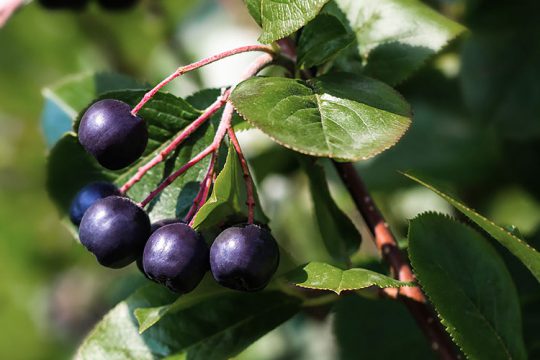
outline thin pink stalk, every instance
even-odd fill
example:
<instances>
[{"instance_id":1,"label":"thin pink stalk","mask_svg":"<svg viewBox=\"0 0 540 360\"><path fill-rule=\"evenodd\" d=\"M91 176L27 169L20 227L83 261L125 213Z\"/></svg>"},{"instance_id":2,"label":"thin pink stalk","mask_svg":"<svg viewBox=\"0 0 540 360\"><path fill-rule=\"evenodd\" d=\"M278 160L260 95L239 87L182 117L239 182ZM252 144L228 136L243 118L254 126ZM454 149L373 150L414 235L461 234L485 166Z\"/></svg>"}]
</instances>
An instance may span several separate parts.
<instances>
[{"instance_id":1,"label":"thin pink stalk","mask_svg":"<svg viewBox=\"0 0 540 360\"><path fill-rule=\"evenodd\" d=\"M254 209L255 205L254 194L254 187L248 164L243 153L233 128L229 127L227 131L230 140L233 145L238 156L240 161L243 173L243 176L245 183L247 195L247 199L246 203L248 207L248 223L253 225L254 219Z\"/></svg>"},{"instance_id":2,"label":"thin pink stalk","mask_svg":"<svg viewBox=\"0 0 540 360\"><path fill-rule=\"evenodd\" d=\"M202 151L180 168L171 174L142 201L138 204L142 207L146 206L150 202L162 191L177 178L213 152L218 151L220 145L228 129L231 125L232 119L234 112L234 108L230 102L227 102L223 111L220 123L217 130L212 143ZM240 82L256 74L265 67L272 62L273 58L270 54L266 54L259 57L252 63L241 77ZM231 93L234 87L234 85L231 89Z\"/></svg>"},{"instance_id":3,"label":"thin pink stalk","mask_svg":"<svg viewBox=\"0 0 540 360\"><path fill-rule=\"evenodd\" d=\"M145 94L142 100L132 109L131 114L136 115L143 106L162 88L176 78L186 73L212 63L231 56L242 53L258 51L261 52L265 52L271 55L275 54L274 50L270 46L262 45L248 45L223 52L209 57L188 65L180 67L174 72L162 81L151 90Z\"/></svg>"},{"instance_id":4,"label":"thin pink stalk","mask_svg":"<svg viewBox=\"0 0 540 360\"><path fill-rule=\"evenodd\" d=\"M192 225L193 218L196 213L202 206L206 201L208 195L209 189L212 184L214 174L214 170L217 156L217 152L213 152L207 173L201 182L199 190L196 196L192 205L184 219L184 221Z\"/></svg>"},{"instance_id":5,"label":"thin pink stalk","mask_svg":"<svg viewBox=\"0 0 540 360\"><path fill-rule=\"evenodd\" d=\"M207 147L184 165L170 175L143 200L139 205L144 207L177 178L206 157L218 149L225 135L227 128L230 124L234 110L231 104L227 103L224 110L221 122L216 132L213 142Z\"/></svg>"},{"instance_id":6,"label":"thin pink stalk","mask_svg":"<svg viewBox=\"0 0 540 360\"><path fill-rule=\"evenodd\" d=\"M2 28L7 22L10 17L18 8L24 4L23 0L8 0L0 4L0 28Z\"/></svg>"},{"instance_id":7,"label":"thin pink stalk","mask_svg":"<svg viewBox=\"0 0 540 360\"><path fill-rule=\"evenodd\" d=\"M205 110L201 116L186 127L168 146L157 154L154 158L144 165L139 168L136 174L131 177L120 189L121 193L125 193L134 185L142 179L142 178L148 171L161 162L171 153L188 137L193 133L212 116L225 104L230 94L230 90L227 90L211 105Z\"/></svg>"}]
</instances>

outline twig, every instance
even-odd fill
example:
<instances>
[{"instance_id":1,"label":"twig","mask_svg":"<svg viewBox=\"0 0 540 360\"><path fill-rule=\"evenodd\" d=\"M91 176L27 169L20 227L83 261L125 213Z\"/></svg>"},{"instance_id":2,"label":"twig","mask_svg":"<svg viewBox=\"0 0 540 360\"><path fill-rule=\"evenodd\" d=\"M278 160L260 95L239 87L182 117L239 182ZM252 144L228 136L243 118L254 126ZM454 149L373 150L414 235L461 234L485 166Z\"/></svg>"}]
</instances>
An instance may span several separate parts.
<instances>
[{"instance_id":1,"label":"twig","mask_svg":"<svg viewBox=\"0 0 540 360\"><path fill-rule=\"evenodd\" d=\"M187 214L184 218L184 222L188 223L191 227L194 217L194 216L206 201L209 191L213 181L215 164L216 163L217 153L216 151L213 151L208 170L205 176L201 182L199 190L194 200L194 201Z\"/></svg>"},{"instance_id":2,"label":"twig","mask_svg":"<svg viewBox=\"0 0 540 360\"><path fill-rule=\"evenodd\" d=\"M271 55L276 55L272 47L264 45L248 45L250 46L245 46L226 51L209 57L188 65L180 67L174 72L145 94L142 100L132 109L131 114L136 115L141 108L162 88L170 82L180 76L186 73L225 58L238 54L248 52L265 52Z\"/></svg>"},{"instance_id":3,"label":"twig","mask_svg":"<svg viewBox=\"0 0 540 360\"><path fill-rule=\"evenodd\" d=\"M234 130L232 127L229 127L227 131L230 140L233 145L238 156L240 161L243 173L243 177L245 182L247 195L247 199L246 203L248 207L248 224L253 224L254 220L254 208L255 204L254 195L254 189L253 180L250 174L250 170L239 143Z\"/></svg>"},{"instance_id":4,"label":"twig","mask_svg":"<svg viewBox=\"0 0 540 360\"><path fill-rule=\"evenodd\" d=\"M357 207L374 236L375 243L383 258L390 266L395 277L402 281L415 281L415 277L410 266L403 256L398 246L397 242L385 220L376 206L365 185L352 164L348 162L342 163L333 161L336 169ZM399 290L399 298L406 306L430 341L432 349L444 360L455 360L461 358L456 348L443 328L434 312L427 302L425 296L419 287L404 287Z\"/></svg>"},{"instance_id":5,"label":"twig","mask_svg":"<svg viewBox=\"0 0 540 360\"><path fill-rule=\"evenodd\" d=\"M227 102L223 111L222 117L212 143L183 166L170 175L143 200L139 204L142 208L150 202L162 191L177 178L213 152L217 151L231 123L234 112L234 108L230 102ZM260 56L252 63L241 77L239 81L242 81L253 76L273 61L273 56L266 54ZM234 86L231 89L232 92Z\"/></svg>"},{"instance_id":6,"label":"twig","mask_svg":"<svg viewBox=\"0 0 540 360\"><path fill-rule=\"evenodd\" d=\"M205 110L201 116L186 127L168 146L157 154L154 158L144 165L139 168L136 174L129 179L120 189L120 193L125 193L143 177L148 171L161 162L171 153L188 137L217 112L226 102L230 94L230 90L227 90L211 105Z\"/></svg>"}]
</instances>

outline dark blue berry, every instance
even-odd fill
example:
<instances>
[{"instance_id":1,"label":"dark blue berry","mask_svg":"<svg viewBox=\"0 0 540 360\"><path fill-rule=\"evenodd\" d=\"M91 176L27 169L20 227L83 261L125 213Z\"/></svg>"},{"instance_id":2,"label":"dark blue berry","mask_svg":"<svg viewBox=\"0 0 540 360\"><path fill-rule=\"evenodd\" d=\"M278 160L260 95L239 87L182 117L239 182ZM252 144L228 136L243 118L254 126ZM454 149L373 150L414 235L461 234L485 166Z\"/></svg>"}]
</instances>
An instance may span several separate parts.
<instances>
[{"instance_id":1,"label":"dark blue berry","mask_svg":"<svg viewBox=\"0 0 540 360\"><path fill-rule=\"evenodd\" d=\"M193 290L200 282L208 269L208 247L201 235L186 224L180 223L176 223L163 226L154 232L148 240L144 249L143 258L143 263L144 273L151 279L159 283L164 285L173 291L181 293L187 293Z\"/></svg>"},{"instance_id":2,"label":"dark blue berry","mask_svg":"<svg viewBox=\"0 0 540 360\"><path fill-rule=\"evenodd\" d=\"M70 208L70 218L73 223L78 226L80 223L83 216L87 209L97 201L103 198L114 195L120 195L119 189L114 184L107 182L102 181L91 183L85 186L77 193L72 202Z\"/></svg>"},{"instance_id":3,"label":"dark blue berry","mask_svg":"<svg viewBox=\"0 0 540 360\"><path fill-rule=\"evenodd\" d=\"M211 271L215 279L219 284L232 289L244 291L257 291L263 289L268 283L277 269L279 262L279 247L269 231L255 224L240 226L230 227L219 234L212 245L210 251L210 263Z\"/></svg>"},{"instance_id":4,"label":"dark blue berry","mask_svg":"<svg viewBox=\"0 0 540 360\"><path fill-rule=\"evenodd\" d=\"M99 263L105 266L113 268L120 268L126 266L140 257L150 233L150 221L144 210L128 198L116 196L109 196L96 202L87 210L82 219L79 230L80 241L89 251L95 255Z\"/></svg>"},{"instance_id":5,"label":"dark blue berry","mask_svg":"<svg viewBox=\"0 0 540 360\"><path fill-rule=\"evenodd\" d=\"M137 116L132 115L130 106L122 101L107 99L96 102L87 109L81 120L78 131L79 140L85 150L94 156L101 165L108 169L115 170L123 168L131 164L139 158L143 153L146 147L148 140L148 133L144 120Z\"/></svg>"}]
</instances>

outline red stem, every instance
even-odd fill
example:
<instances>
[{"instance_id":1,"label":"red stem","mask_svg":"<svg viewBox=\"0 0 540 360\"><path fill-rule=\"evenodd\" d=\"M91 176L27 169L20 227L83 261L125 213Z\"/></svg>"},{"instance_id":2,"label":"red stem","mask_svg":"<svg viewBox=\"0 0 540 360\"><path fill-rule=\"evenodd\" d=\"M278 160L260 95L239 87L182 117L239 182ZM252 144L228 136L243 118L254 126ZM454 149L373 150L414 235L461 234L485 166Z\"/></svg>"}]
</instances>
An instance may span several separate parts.
<instances>
[{"instance_id":1,"label":"red stem","mask_svg":"<svg viewBox=\"0 0 540 360\"><path fill-rule=\"evenodd\" d=\"M206 201L210 187L211 187L214 175L214 170L217 156L217 152L213 152L207 173L203 179L200 184L200 188L198 193L194 200L193 205L192 205L184 219L185 222L192 226L194 216Z\"/></svg>"},{"instance_id":2,"label":"red stem","mask_svg":"<svg viewBox=\"0 0 540 360\"><path fill-rule=\"evenodd\" d=\"M410 266L403 256L394 237L381 213L376 206L365 185L355 169L352 163L333 162L343 182L348 189L352 198L374 236L374 240L383 258L390 266L395 277L403 281L416 281L415 277ZM440 358L446 360L455 360L460 358L456 348L443 328L434 312L427 303L425 296L419 287L402 287L399 291L399 298L407 307L431 343L432 349L437 352Z\"/></svg>"},{"instance_id":3,"label":"red stem","mask_svg":"<svg viewBox=\"0 0 540 360\"><path fill-rule=\"evenodd\" d=\"M256 51L265 52L271 55L276 55L272 47L264 45L248 45L226 51L209 57L188 65L179 68L144 95L143 99L132 109L131 114L136 115L143 106L161 89L170 82L180 76L186 73L212 63L237 54Z\"/></svg>"},{"instance_id":4,"label":"red stem","mask_svg":"<svg viewBox=\"0 0 540 360\"><path fill-rule=\"evenodd\" d=\"M244 156L234 130L231 126L227 130L229 138L234 147L237 154L239 158L243 172L244 181L245 181L247 195L247 199L246 203L248 207L248 224L253 224L254 220L254 209L255 205L254 194L254 187L248 164Z\"/></svg>"},{"instance_id":5,"label":"red stem","mask_svg":"<svg viewBox=\"0 0 540 360\"><path fill-rule=\"evenodd\" d=\"M230 102L227 102L223 111L222 117L213 141L211 145L210 145L179 169L174 172L152 191L139 205L144 207L151 201L164 189L169 185L177 178L197 163L213 152L218 150L221 143L231 123L234 112L234 108ZM253 76L273 61L273 56L266 54L259 57L246 69L245 73L241 76L240 81ZM234 85L231 89L231 93L234 87Z\"/></svg>"},{"instance_id":6,"label":"red stem","mask_svg":"<svg viewBox=\"0 0 540 360\"><path fill-rule=\"evenodd\" d=\"M161 162L171 153L188 137L194 132L212 116L225 104L230 94L230 90L227 90L211 105L205 110L201 116L186 127L168 146L157 154L154 158L144 165L139 168L136 174L129 179L120 189L120 193L125 193L143 177L148 171Z\"/></svg>"}]
</instances>

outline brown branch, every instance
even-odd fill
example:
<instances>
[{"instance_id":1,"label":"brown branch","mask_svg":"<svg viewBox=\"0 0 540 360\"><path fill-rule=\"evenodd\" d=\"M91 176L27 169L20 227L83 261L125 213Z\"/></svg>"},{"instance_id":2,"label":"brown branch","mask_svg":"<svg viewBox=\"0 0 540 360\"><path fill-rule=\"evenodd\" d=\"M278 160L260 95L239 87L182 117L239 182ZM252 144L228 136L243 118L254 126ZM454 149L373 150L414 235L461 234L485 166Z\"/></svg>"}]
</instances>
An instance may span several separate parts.
<instances>
[{"instance_id":1,"label":"brown branch","mask_svg":"<svg viewBox=\"0 0 540 360\"><path fill-rule=\"evenodd\" d=\"M373 235L375 243L383 258L389 265L395 277L402 281L416 281L415 277L409 264L405 259L398 245L396 240L384 218L376 206L365 185L352 164L348 162L342 163L333 161L338 173L349 192L353 200ZM427 301L420 287L404 287L399 290L398 297L406 306L430 342L432 349L439 355L440 359L449 360L461 359L461 356L447 334L435 313Z\"/></svg>"}]
</instances>

